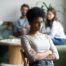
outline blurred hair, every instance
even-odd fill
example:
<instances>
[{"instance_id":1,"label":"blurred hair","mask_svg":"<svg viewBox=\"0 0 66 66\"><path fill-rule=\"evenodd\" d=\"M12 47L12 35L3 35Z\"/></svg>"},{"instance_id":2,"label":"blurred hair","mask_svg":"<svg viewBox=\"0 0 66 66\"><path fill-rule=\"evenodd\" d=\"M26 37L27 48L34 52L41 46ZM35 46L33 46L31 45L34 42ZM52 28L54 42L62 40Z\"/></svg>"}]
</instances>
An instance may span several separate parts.
<instances>
[{"instance_id":1,"label":"blurred hair","mask_svg":"<svg viewBox=\"0 0 66 66\"><path fill-rule=\"evenodd\" d=\"M53 25L49 23L53 23L54 20L57 20L57 16L56 11L53 7L49 7L51 8L48 8L47 13L50 11L54 14L54 18L52 20L48 20L48 18L47 16L46 23L46 27L51 27Z\"/></svg>"},{"instance_id":2,"label":"blurred hair","mask_svg":"<svg viewBox=\"0 0 66 66\"><path fill-rule=\"evenodd\" d=\"M29 5L27 4L23 4L22 6L21 4L21 10L23 7L27 7L29 10Z\"/></svg>"}]
</instances>

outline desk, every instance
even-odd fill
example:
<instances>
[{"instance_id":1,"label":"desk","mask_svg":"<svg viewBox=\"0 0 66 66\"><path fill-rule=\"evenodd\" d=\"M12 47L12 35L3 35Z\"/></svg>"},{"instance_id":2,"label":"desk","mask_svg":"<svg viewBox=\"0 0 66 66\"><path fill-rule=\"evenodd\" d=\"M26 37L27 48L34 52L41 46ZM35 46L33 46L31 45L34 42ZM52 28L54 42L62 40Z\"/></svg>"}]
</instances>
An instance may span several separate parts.
<instances>
[{"instance_id":1,"label":"desk","mask_svg":"<svg viewBox=\"0 0 66 66\"><path fill-rule=\"evenodd\" d=\"M0 45L8 45L9 47L8 53L9 55L8 54L9 58L9 64L13 64L16 65L20 64L24 64L23 58L20 51L21 49L21 43L20 39L6 39L4 40L0 40Z\"/></svg>"}]
</instances>

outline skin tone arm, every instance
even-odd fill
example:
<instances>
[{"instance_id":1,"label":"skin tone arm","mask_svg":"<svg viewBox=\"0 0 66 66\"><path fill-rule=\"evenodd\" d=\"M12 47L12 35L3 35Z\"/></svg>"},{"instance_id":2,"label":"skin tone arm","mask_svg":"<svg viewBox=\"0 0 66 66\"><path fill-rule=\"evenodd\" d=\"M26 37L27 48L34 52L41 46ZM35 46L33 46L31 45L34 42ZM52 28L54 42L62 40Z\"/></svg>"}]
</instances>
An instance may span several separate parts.
<instances>
[{"instance_id":1,"label":"skin tone arm","mask_svg":"<svg viewBox=\"0 0 66 66\"><path fill-rule=\"evenodd\" d=\"M38 53L32 49L31 48L31 52L34 53L35 53L35 57L39 60L46 59L44 58L49 57L50 54L51 56L52 52L51 50L50 50L43 52Z\"/></svg>"},{"instance_id":2,"label":"skin tone arm","mask_svg":"<svg viewBox=\"0 0 66 66\"><path fill-rule=\"evenodd\" d=\"M56 58L54 54L53 53L46 58L48 60L55 60Z\"/></svg>"},{"instance_id":3,"label":"skin tone arm","mask_svg":"<svg viewBox=\"0 0 66 66\"><path fill-rule=\"evenodd\" d=\"M32 49L30 50L34 53L36 53L36 55L35 55L38 60L44 59L49 60L54 60L59 59L59 57L57 58L55 54L55 53L50 50L43 52L37 53Z\"/></svg>"}]
</instances>

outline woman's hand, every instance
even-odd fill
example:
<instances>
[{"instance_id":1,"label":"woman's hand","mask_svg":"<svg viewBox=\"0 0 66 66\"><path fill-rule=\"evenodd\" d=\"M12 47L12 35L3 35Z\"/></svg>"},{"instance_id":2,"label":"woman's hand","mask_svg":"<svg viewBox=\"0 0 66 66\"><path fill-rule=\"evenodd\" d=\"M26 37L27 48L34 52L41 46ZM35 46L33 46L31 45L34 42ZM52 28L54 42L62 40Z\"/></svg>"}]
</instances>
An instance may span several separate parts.
<instances>
[{"instance_id":1,"label":"woman's hand","mask_svg":"<svg viewBox=\"0 0 66 66\"><path fill-rule=\"evenodd\" d=\"M50 56L52 53L52 51L50 50L48 52Z\"/></svg>"}]
</instances>

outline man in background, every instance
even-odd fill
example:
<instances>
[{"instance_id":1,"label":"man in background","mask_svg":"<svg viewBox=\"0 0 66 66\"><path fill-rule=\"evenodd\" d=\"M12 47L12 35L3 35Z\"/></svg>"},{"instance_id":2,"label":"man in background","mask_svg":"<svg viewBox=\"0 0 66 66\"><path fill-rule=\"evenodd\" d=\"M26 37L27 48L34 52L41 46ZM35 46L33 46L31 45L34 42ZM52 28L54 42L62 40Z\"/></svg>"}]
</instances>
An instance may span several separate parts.
<instances>
[{"instance_id":1,"label":"man in background","mask_svg":"<svg viewBox=\"0 0 66 66\"><path fill-rule=\"evenodd\" d=\"M16 21L14 25L15 27L15 35L18 37L24 34L27 34L29 29L29 25L27 24L29 24L27 19L26 16L27 13L29 9L29 6L27 4L23 4L20 9L21 14L20 18Z\"/></svg>"}]
</instances>

